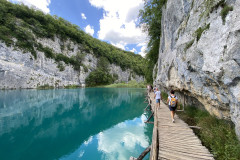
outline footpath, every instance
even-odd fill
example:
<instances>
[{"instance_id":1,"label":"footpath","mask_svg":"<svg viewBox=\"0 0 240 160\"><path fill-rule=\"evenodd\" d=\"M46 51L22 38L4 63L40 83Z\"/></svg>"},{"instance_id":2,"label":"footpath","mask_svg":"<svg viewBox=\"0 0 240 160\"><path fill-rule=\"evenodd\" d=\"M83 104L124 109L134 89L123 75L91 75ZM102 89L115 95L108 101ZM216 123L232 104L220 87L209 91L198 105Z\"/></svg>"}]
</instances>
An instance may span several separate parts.
<instances>
[{"instance_id":1,"label":"footpath","mask_svg":"<svg viewBox=\"0 0 240 160\"><path fill-rule=\"evenodd\" d=\"M153 137L153 140L158 140L157 144L158 156L155 156L151 155L151 158L158 157L157 159L162 160L198 160L214 160L213 156L208 150L205 146L203 146L201 142L198 138L193 132L193 131L183 120L179 119L177 115L175 115L175 123L172 122L169 109L167 105L165 105L161 100L160 104L160 108L156 110L155 108L156 104L156 102L154 98L154 93L150 93L149 96L153 110L157 112L154 122L155 121L157 120L157 137ZM151 150L155 150L152 147Z\"/></svg>"}]
</instances>

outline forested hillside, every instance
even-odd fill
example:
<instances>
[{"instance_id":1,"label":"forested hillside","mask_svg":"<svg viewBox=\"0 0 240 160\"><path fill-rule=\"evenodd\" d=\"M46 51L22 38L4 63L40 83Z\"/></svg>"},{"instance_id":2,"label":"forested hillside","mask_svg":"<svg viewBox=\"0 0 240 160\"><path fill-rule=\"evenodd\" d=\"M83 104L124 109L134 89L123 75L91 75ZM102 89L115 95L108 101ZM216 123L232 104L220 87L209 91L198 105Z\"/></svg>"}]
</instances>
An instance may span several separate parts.
<instances>
[{"instance_id":1,"label":"forested hillside","mask_svg":"<svg viewBox=\"0 0 240 160\"><path fill-rule=\"evenodd\" d=\"M81 45L81 52L85 52L93 54L95 57L100 58L100 57L104 58L106 63L113 64L120 66L122 70L131 69L135 74L140 75L144 75L145 60L139 55L119 49L107 43L94 38L87 34L83 31L76 25L72 24L60 17L45 14L39 10L31 9L23 5L13 4L5 0L0 0L0 38L8 47L12 46L25 52L31 52L33 59L37 59L37 51L43 52L47 58L53 59L57 62L62 62L73 66L75 70L79 70L81 65L87 71L87 67L82 63L83 59L83 55L79 53L79 54L70 57L65 55L61 53L55 53L51 48L44 46L36 40L39 38L46 38L54 40L55 36L61 40L61 50L67 49L71 50L70 45L65 44L64 41L70 40L75 43ZM59 67L61 71L61 63Z\"/></svg>"}]
</instances>

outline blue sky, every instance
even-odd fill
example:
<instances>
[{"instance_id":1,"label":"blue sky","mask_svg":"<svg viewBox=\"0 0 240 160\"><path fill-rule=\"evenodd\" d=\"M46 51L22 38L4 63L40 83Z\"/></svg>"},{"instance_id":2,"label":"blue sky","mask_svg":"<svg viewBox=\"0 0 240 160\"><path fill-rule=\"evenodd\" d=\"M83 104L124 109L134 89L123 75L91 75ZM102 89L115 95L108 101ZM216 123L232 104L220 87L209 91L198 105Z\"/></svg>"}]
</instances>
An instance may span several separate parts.
<instances>
[{"instance_id":1,"label":"blue sky","mask_svg":"<svg viewBox=\"0 0 240 160\"><path fill-rule=\"evenodd\" d=\"M125 50L134 52L143 56L145 55L145 51L146 47L147 39L146 33L142 32L141 28L137 27L137 18L139 9L142 9L144 2L143 0L9 0L15 3L24 3L25 5L32 6L39 9L48 14L56 15L65 19L78 26L87 33L100 40L105 41Z\"/></svg>"}]
</instances>

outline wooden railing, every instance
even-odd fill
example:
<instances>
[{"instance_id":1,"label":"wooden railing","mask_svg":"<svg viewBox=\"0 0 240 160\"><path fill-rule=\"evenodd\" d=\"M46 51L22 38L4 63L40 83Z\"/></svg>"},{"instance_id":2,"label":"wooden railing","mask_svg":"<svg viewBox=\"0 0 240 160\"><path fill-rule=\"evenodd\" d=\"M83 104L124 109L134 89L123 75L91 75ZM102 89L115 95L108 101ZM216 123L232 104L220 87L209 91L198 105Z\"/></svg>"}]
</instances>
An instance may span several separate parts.
<instances>
[{"instance_id":1,"label":"wooden railing","mask_svg":"<svg viewBox=\"0 0 240 160\"><path fill-rule=\"evenodd\" d=\"M152 137L152 142L150 156L150 160L157 160L158 158L158 145L159 147L158 142L158 127L157 112L157 108L156 106L152 106L154 115L154 125Z\"/></svg>"}]
</instances>

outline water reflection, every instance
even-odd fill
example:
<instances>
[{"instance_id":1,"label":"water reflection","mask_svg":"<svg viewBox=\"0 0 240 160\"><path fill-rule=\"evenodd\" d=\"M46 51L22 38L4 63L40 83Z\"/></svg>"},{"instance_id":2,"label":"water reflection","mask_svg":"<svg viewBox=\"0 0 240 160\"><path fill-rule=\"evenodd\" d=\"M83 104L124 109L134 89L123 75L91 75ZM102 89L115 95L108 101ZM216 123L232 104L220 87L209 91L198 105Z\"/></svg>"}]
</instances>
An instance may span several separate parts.
<instances>
[{"instance_id":1,"label":"water reflection","mask_svg":"<svg viewBox=\"0 0 240 160\"><path fill-rule=\"evenodd\" d=\"M125 123L124 121L138 117L142 114L144 90L134 89L102 89L86 88L88 89L56 90L26 90L0 91L0 160L9 159L57 159L74 152L81 145L98 144L98 150L105 153L111 153L106 146L116 141L121 137L121 144L131 149L130 141L138 143L142 146L146 146L145 142L140 141L141 137L134 139L129 137L133 132L124 131L124 129L129 130L139 130L139 129ZM114 134L121 134L119 135L110 135L106 130L113 127L116 128ZM78 153L78 157L82 157L92 149ZM93 135L98 135L99 139L95 139ZM141 122L139 120L139 125L135 125L140 127ZM105 138L109 136L109 139ZM135 119L132 123L136 121Z\"/></svg>"},{"instance_id":2,"label":"water reflection","mask_svg":"<svg viewBox=\"0 0 240 160\"><path fill-rule=\"evenodd\" d=\"M143 114L141 117L135 118L133 120L129 120L120 123L111 128L104 131L94 136L90 136L88 140L83 143L77 150L70 154L61 158L61 160L74 159L87 159L85 160L91 159L116 160L128 160L130 156L138 156L144 149L148 147L150 142L149 135L146 135L145 132L148 129L144 122L146 118ZM99 152L98 154L93 154Z\"/></svg>"}]
</instances>

